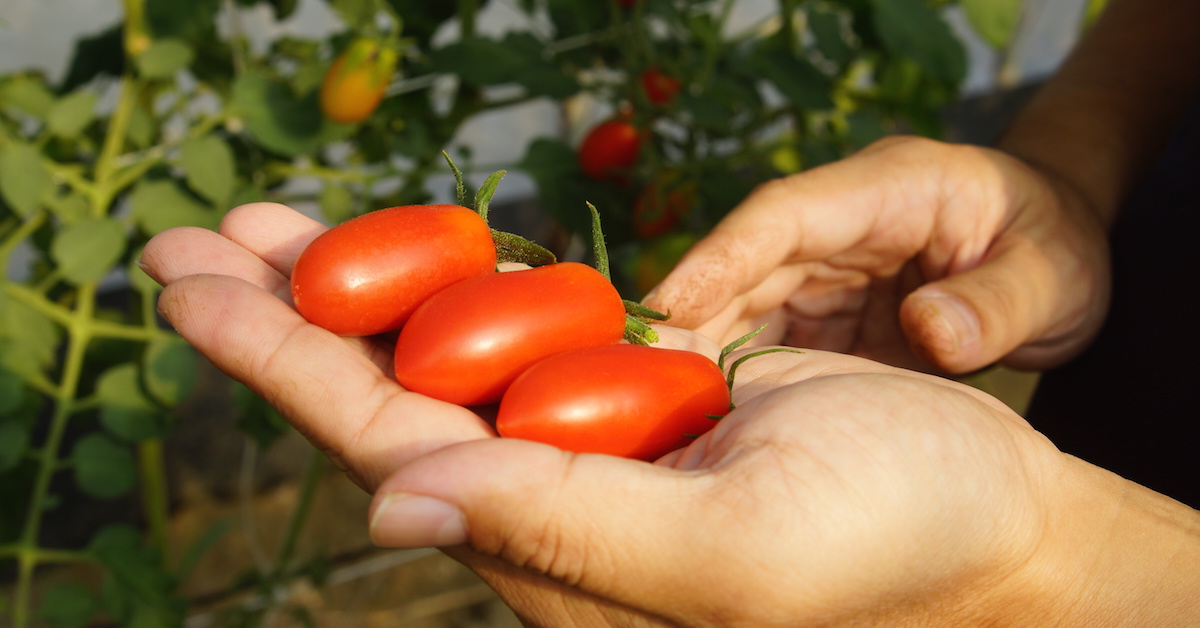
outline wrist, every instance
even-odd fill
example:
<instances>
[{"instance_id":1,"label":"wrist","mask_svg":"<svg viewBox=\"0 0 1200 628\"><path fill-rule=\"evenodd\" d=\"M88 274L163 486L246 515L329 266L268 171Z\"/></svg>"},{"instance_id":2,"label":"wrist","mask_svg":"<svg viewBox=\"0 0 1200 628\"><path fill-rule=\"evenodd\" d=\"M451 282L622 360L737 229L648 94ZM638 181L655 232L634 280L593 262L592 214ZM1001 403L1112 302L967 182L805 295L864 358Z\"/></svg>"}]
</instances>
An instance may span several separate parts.
<instances>
[{"instance_id":1,"label":"wrist","mask_svg":"<svg viewBox=\"0 0 1200 628\"><path fill-rule=\"evenodd\" d=\"M1200 599L1196 595L1196 583L1200 581L1200 512L1082 460L1063 454L1063 470L1047 493L1049 499L1042 537L1029 560L982 598L983 605L975 610L1000 625L1023 626L1047 624L1101 626L1200 625Z\"/></svg>"}]
</instances>

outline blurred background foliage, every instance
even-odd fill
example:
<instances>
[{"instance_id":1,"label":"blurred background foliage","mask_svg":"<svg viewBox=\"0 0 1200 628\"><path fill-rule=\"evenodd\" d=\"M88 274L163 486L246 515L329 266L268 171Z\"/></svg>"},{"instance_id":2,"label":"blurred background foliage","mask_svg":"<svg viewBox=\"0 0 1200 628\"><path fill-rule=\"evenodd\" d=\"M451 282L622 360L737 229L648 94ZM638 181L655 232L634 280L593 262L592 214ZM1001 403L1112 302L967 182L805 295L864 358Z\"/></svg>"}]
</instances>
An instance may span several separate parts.
<instances>
[{"instance_id":1,"label":"blurred background foliage","mask_svg":"<svg viewBox=\"0 0 1200 628\"><path fill-rule=\"evenodd\" d=\"M447 149L468 176L506 168L531 180L541 214L561 249L587 228L586 201L599 207L620 269L620 287L634 299L655 283L690 245L762 181L828 163L893 132L941 136L940 111L957 98L968 67L964 43L945 17L955 11L1003 58L1022 17L1022 0L778 0L776 10L747 27L729 23L735 0L507 0L520 19L503 30L480 22L489 0L323 0L339 21L326 37L253 37L240 27L239 12L265 7L282 24L297 10L298 0L123 0L120 12L99 16L96 32L76 39L67 72L57 81L32 68L0 74L0 483L0 617L12 626L182 626L191 604L179 591L195 564L228 527L219 525L193 538L174 538L168 526L173 500L166 480L163 441L176 427L177 407L193 394L201 363L189 345L161 326L154 312L158 287L135 266L141 246L158 231L185 225L215 229L226 210L245 202L271 200L305 206L331 225L376 208L434 200L448 173L440 152ZM549 103L557 113L554 131L531 138L511 164L481 164L457 138L463 127L484 115L532 102ZM312 481L325 467L314 455L276 557L251 573L231 575L229 587L271 591L282 582L305 578L319 585L328 565L319 557L296 557L293 544L311 509ZM51 523L91 504L126 499L133 507L120 521L64 540L46 532ZM232 383L246 436L265 449L289 429L262 401ZM42 584L49 567L89 565L96 581ZM229 618L230 625L253 624L262 613Z\"/></svg>"}]
</instances>

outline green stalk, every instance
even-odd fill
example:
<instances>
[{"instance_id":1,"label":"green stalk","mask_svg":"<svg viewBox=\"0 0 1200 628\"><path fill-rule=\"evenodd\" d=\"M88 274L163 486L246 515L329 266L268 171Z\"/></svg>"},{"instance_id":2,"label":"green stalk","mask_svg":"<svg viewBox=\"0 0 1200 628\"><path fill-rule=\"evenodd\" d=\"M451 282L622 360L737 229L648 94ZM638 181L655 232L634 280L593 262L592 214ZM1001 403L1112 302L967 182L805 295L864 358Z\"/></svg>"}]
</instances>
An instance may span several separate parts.
<instances>
[{"instance_id":1,"label":"green stalk","mask_svg":"<svg viewBox=\"0 0 1200 628\"><path fill-rule=\"evenodd\" d=\"M296 544L310 512L316 490L327 466L327 460L321 451L313 449L303 481L298 501L291 515L285 535L283 543L275 560L274 577L279 578L284 574L294 554Z\"/></svg>"},{"instance_id":2,"label":"green stalk","mask_svg":"<svg viewBox=\"0 0 1200 628\"><path fill-rule=\"evenodd\" d=\"M144 515L148 523L152 543L159 551L162 563L166 565L170 563L170 550L168 522L169 516L169 506L166 482L166 475L163 451L163 443L161 439L150 439L138 443L138 454L139 474L142 480L141 490Z\"/></svg>"},{"instance_id":3,"label":"green stalk","mask_svg":"<svg viewBox=\"0 0 1200 628\"><path fill-rule=\"evenodd\" d=\"M45 442L38 453L38 469L21 535L17 544L18 578L14 599L13 622L14 628L25 628L29 621L33 579L36 568L41 561L43 551L38 546L38 539L51 481L58 466L58 456L81 378L86 348L91 339L91 321L94 315L96 287L94 282L79 286L79 297L71 324L67 327L68 341L62 376L54 400L54 410Z\"/></svg>"}]
</instances>

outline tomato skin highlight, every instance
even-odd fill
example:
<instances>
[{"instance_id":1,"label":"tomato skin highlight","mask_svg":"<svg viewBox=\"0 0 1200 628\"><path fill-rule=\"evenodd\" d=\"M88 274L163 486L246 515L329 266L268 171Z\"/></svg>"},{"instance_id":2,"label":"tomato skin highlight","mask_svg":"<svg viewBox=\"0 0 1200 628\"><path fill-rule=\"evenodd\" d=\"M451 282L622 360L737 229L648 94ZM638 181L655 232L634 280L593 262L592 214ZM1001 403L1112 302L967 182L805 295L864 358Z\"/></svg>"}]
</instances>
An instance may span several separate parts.
<instances>
[{"instance_id":1,"label":"tomato skin highlight","mask_svg":"<svg viewBox=\"0 0 1200 628\"><path fill-rule=\"evenodd\" d=\"M593 179L620 181L627 178L627 173L636 163L641 149L642 133L624 116L618 116L597 125L586 134L581 142L578 155L580 167L587 176Z\"/></svg>"},{"instance_id":2,"label":"tomato skin highlight","mask_svg":"<svg viewBox=\"0 0 1200 628\"><path fill-rule=\"evenodd\" d=\"M400 329L419 304L445 287L468 278L494 273L496 264L495 248L489 227L475 211L456 205L413 205L377 210L337 225L314 239L297 258L292 274L292 297L297 309L306 320L339 335L364 336Z\"/></svg>"},{"instance_id":3,"label":"tomato skin highlight","mask_svg":"<svg viewBox=\"0 0 1200 628\"><path fill-rule=\"evenodd\" d=\"M730 394L724 377L717 365L705 356L693 352L647 346L620 344L558 354L535 364L514 381L501 401L496 426L500 436L536 441L579 453L598 453L650 461L685 446L718 423L707 415L722 416L730 410Z\"/></svg>"},{"instance_id":4,"label":"tomato skin highlight","mask_svg":"<svg viewBox=\"0 0 1200 628\"><path fill-rule=\"evenodd\" d=\"M624 335L625 311L621 297L610 281L595 269L584 264L565 262L523 270L500 273L466 280L442 290L417 308L396 341L394 369L397 380L406 389L463 406L497 403L511 382L527 368L546 357L565 351L619 342Z\"/></svg>"}]
</instances>

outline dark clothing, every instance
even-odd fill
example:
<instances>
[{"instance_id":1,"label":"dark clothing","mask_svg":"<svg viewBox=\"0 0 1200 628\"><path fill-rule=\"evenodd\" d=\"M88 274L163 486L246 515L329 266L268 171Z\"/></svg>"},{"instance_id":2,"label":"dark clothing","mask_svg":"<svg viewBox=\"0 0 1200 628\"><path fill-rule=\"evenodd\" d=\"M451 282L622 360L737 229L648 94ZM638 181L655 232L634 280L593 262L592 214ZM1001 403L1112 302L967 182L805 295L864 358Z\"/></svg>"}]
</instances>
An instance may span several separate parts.
<instances>
[{"instance_id":1,"label":"dark clothing","mask_svg":"<svg viewBox=\"0 0 1200 628\"><path fill-rule=\"evenodd\" d=\"M1165 155L1128 203L1112 233L1114 289L1110 314L1099 336L1087 351L1067 365L1044 373L1026 415L1035 428L1047 435L1060 449L1200 509L1200 294L1200 185L1200 107L1196 107L1183 121Z\"/></svg>"}]
</instances>

